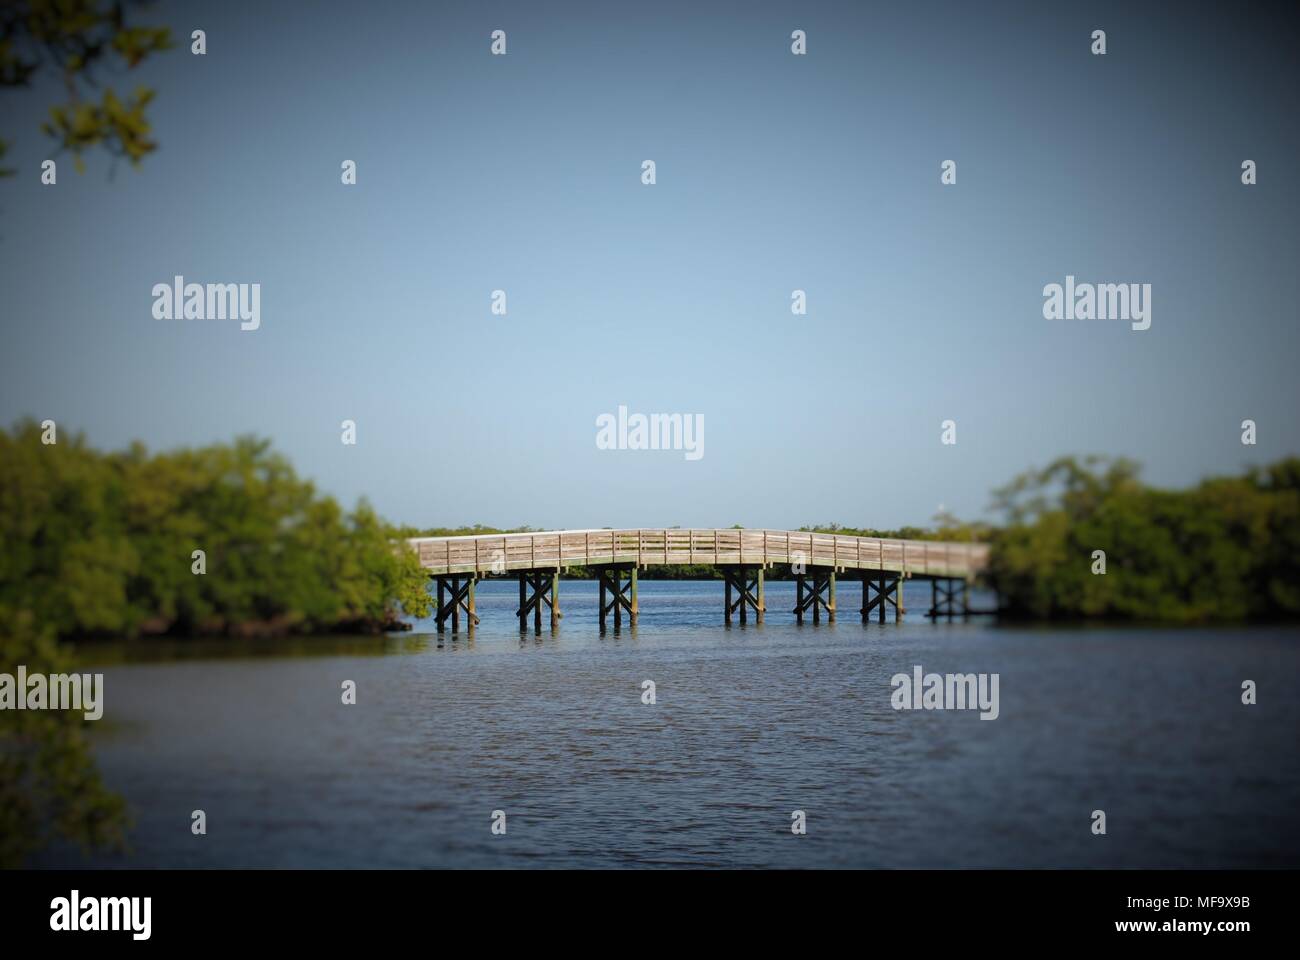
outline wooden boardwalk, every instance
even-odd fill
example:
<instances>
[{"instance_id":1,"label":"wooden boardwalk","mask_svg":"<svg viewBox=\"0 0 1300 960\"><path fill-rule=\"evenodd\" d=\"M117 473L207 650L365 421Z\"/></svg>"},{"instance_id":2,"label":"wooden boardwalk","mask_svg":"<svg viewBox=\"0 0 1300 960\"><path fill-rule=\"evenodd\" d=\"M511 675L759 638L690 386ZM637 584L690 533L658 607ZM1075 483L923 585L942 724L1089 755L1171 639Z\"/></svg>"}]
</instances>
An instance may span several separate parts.
<instances>
[{"instance_id":1,"label":"wooden boardwalk","mask_svg":"<svg viewBox=\"0 0 1300 960\"><path fill-rule=\"evenodd\" d=\"M475 608L475 583L485 577L514 577L519 581L519 628L525 631L529 617L540 634L543 608L549 608L553 630L562 616L559 601L561 572L570 567L592 569L600 583L599 620L603 631L610 616L617 630L625 617L634 624L639 613L637 586L638 570L657 565L706 565L718 568L725 583L724 616L729 623L736 614L743 624L751 614L761 622L766 611L764 571L775 565L789 566L796 582L795 617L836 619L836 574L850 572L863 583L861 615L865 621L874 613L884 623L886 608L893 606L896 621L905 613L902 586L906 579L923 578L931 580L931 616L969 615L969 585L987 569L989 547L983 544L907 540L774 530L640 528L616 530L605 529L412 538L407 542L437 584L439 632L449 621L456 632L463 613L470 631L479 621Z\"/></svg>"},{"instance_id":2,"label":"wooden boardwalk","mask_svg":"<svg viewBox=\"0 0 1300 960\"><path fill-rule=\"evenodd\" d=\"M512 534L413 538L407 542L418 552L421 565L433 575L472 573L478 577L519 571L558 570L573 566L593 567L616 564L634 564L640 567L669 564L734 565L802 564L839 570L864 570L902 573L909 577L973 578L981 574L987 564L988 546L979 544L890 539L829 534L765 530L644 528L640 529L556 531Z\"/></svg>"}]
</instances>

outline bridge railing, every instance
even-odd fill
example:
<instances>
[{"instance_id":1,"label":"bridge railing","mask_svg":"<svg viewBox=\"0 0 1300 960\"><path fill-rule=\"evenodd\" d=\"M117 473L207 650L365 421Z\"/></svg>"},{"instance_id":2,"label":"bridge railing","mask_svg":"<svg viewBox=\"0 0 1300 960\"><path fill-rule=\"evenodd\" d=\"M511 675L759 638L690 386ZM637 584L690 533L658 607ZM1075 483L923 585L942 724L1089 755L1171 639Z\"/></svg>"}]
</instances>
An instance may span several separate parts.
<instances>
[{"instance_id":1,"label":"bridge railing","mask_svg":"<svg viewBox=\"0 0 1300 960\"><path fill-rule=\"evenodd\" d=\"M981 544L892 539L817 533L765 530L644 528L640 529L559 531L469 536L413 538L407 542L418 553L421 565L433 573L503 574L512 571L628 563L643 565L678 564L734 565L775 563L871 570L946 577L974 577L987 567L988 545Z\"/></svg>"}]
</instances>

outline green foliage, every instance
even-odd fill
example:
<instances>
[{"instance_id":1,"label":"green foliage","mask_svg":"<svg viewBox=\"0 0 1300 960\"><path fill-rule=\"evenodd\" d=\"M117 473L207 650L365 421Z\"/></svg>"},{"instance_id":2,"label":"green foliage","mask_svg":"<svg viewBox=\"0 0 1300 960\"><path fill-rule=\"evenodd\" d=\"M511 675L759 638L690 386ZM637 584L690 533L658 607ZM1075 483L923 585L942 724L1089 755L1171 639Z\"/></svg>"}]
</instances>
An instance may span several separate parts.
<instances>
[{"instance_id":1,"label":"green foliage","mask_svg":"<svg viewBox=\"0 0 1300 960\"><path fill-rule=\"evenodd\" d=\"M77 843L84 848L123 849L127 819L124 801L106 789L92 761L84 732L86 722L81 712L61 710L0 710L0 868L17 868L32 853L57 838ZM51 629L37 629L30 612L16 613L0 605L0 671L14 676L20 663L30 673L57 674L73 672L66 653L58 647Z\"/></svg>"},{"instance_id":2,"label":"green foliage","mask_svg":"<svg viewBox=\"0 0 1300 960\"><path fill-rule=\"evenodd\" d=\"M935 519L945 521L934 528L907 526L891 530L868 528L845 527L835 523L800 527L798 532L807 532L887 539L969 541L982 540L987 534L987 528L976 525L960 523L945 514Z\"/></svg>"},{"instance_id":3,"label":"green foliage","mask_svg":"<svg viewBox=\"0 0 1300 960\"><path fill-rule=\"evenodd\" d=\"M639 573L639 579L652 581L693 580L722 580L722 573L718 567L707 564L656 564L644 568ZM564 576L569 579L596 579L597 575L594 570L580 567L566 569Z\"/></svg>"},{"instance_id":4,"label":"green foliage","mask_svg":"<svg viewBox=\"0 0 1300 960\"><path fill-rule=\"evenodd\" d=\"M84 171L83 152L98 147L135 164L156 148L144 110L154 95L151 89L139 86L125 103L110 87L104 90L98 103L82 99L81 87L95 84L99 69L115 62L132 69L153 54L173 47L169 29L127 24L127 3L96 0L8 0L0 6L0 87L29 87L42 69L61 75L69 100L51 107L51 118L41 129L58 142L61 150L73 152L77 171Z\"/></svg>"},{"instance_id":5,"label":"green foliage","mask_svg":"<svg viewBox=\"0 0 1300 960\"><path fill-rule=\"evenodd\" d=\"M1137 466L1126 460L1062 458L1040 471L1030 471L995 493L995 502L1009 522L993 534L990 578L1008 615L1047 619L1087 617L1188 622L1300 616L1300 461L1294 458L1238 478L1212 478L1187 491L1156 490L1139 483ZM1106 552L1106 574L1093 574L1093 551Z\"/></svg>"},{"instance_id":6,"label":"green foliage","mask_svg":"<svg viewBox=\"0 0 1300 960\"><path fill-rule=\"evenodd\" d=\"M84 172L83 152L91 147L104 145L117 155L126 157L136 166L146 153L156 149L156 143L149 139L150 126L144 115L144 109L154 95L149 89L140 87L125 106L111 89L104 92L101 104L78 102L51 108L51 121L42 125L42 131L60 141L62 148L74 152L77 172Z\"/></svg>"},{"instance_id":7,"label":"green foliage","mask_svg":"<svg viewBox=\"0 0 1300 960\"><path fill-rule=\"evenodd\" d=\"M477 524L469 526L451 527L430 527L422 528L406 525L398 527L401 537L439 537L527 533L536 532L535 528L528 526L513 528L499 528Z\"/></svg>"},{"instance_id":8,"label":"green foliage","mask_svg":"<svg viewBox=\"0 0 1300 960\"><path fill-rule=\"evenodd\" d=\"M331 498L319 496L266 441L245 437L234 443L151 455L138 445L123 453L104 455L87 447L82 436L60 435L56 444L42 445L39 426L29 421L0 434L0 602L29 611L59 634L220 633L238 634L336 629L373 630L397 624L401 610L423 617L432 609L426 581L415 554L399 543L396 533L363 502L348 514ZM205 552L206 574L192 572L194 550Z\"/></svg>"}]
</instances>

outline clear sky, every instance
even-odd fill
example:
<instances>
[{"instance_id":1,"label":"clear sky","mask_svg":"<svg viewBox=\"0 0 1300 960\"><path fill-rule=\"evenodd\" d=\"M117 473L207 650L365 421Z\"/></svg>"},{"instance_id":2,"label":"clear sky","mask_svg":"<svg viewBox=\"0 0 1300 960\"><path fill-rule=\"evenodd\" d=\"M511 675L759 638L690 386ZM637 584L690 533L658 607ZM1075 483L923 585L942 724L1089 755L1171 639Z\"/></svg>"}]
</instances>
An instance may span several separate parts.
<instances>
[{"instance_id":1,"label":"clear sky","mask_svg":"<svg viewBox=\"0 0 1300 960\"><path fill-rule=\"evenodd\" d=\"M84 176L62 161L56 187L38 182L50 144L37 127L61 86L0 93L0 127L19 177L0 181L0 423L50 417L101 447L198 445L250 432L271 438L303 474L349 503L364 494L390 519L422 525L472 523L577 527L927 523L940 504L968 519L982 514L993 486L1063 453L1126 455L1144 463L1149 481L1178 486L1300 451L1297 405L1297 136L1293 32L1246 8L1190 4L1144 13L1131 4L587 3L233 3L157 4L137 16L172 26L179 46L112 84L156 86L151 115L160 149L135 170L92 152ZM179 274L195 282L261 283L261 329L242 333L235 322L153 319L151 288ZM1044 320L1042 288L1070 274L1082 281L1152 284L1152 328L1137 333L1121 320ZM635 411L703 414L705 454L597 450L595 419L623 404ZM208 54L191 56L187 37L205 28ZM1244 418L1258 421L1258 446L1240 444ZM1093 29L1107 30L1107 55L1089 53ZM490 55L492 30L507 31L507 55ZM1258 185L1241 185L1242 160L1257 161ZM808 315L791 315L792 290L807 291ZM490 313L492 290L506 290L508 315ZM807 31L807 55L790 54L793 29ZM957 184L940 185L940 163L956 160ZM357 445L340 443L342 420L357 421ZM357 185L340 184L342 161L357 161ZM943 420L957 421L957 444L940 444ZM657 163L657 184L640 183L645 159Z\"/></svg>"}]
</instances>

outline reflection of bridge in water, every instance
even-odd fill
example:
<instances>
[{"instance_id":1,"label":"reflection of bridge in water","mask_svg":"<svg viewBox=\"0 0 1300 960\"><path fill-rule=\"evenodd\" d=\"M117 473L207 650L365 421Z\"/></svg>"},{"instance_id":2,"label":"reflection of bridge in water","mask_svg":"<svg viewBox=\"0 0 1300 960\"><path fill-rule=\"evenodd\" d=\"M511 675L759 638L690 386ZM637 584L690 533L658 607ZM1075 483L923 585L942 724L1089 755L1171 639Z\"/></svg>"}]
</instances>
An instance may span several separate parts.
<instances>
[{"instance_id":1,"label":"reflection of bridge in water","mask_svg":"<svg viewBox=\"0 0 1300 960\"><path fill-rule=\"evenodd\" d=\"M797 586L794 614L800 623L809 612L814 622L836 619L836 574L851 574L862 583L862 620L876 613L883 624L889 606L898 620L904 612L902 585L907 578L931 580L931 616L969 616L969 586L987 567L988 546L982 544L890 539L818 533L728 529L605 529L415 538L407 541L438 586L437 629L442 633L448 619L458 632L462 613L471 632L478 621L473 593L478 579L511 577L519 580L519 629L526 630L529 616L540 633L543 607L549 608L552 629L558 625L560 577L565 569L579 566L595 572L600 584L600 624L603 631L611 613L617 630L625 616L634 624L638 615L637 578L639 569L659 565L709 565L719 569L725 582L724 617L729 623L736 614L743 624L751 613L761 622L765 613L764 571L775 565L790 566Z\"/></svg>"}]
</instances>

